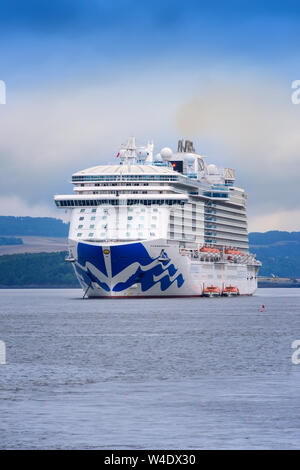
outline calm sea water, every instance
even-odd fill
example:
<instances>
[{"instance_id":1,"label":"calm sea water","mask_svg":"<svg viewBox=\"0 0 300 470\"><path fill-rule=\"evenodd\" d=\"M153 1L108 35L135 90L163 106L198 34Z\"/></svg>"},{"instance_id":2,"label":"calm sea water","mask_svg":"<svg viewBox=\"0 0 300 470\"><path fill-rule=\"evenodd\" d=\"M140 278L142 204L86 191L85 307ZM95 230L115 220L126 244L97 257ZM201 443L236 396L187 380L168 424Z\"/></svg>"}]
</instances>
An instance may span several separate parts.
<instances>
[{"instance_id":1,"label":"calm sea water","mask_svg":"<svg viewBox=\"0 0 300 470\"><path fill-rule=\"evenodd\" d=\"M0 290L0 339L6 341L7 365L0 365L0 447L7 449L85 448L124 449L242 449L292 449L300 447L300 366L292 363L292 341L300 338L300 289L260 289L256 296L224 299L205 299L81 300L81 290Z\"/></svg>"}]
</instances>

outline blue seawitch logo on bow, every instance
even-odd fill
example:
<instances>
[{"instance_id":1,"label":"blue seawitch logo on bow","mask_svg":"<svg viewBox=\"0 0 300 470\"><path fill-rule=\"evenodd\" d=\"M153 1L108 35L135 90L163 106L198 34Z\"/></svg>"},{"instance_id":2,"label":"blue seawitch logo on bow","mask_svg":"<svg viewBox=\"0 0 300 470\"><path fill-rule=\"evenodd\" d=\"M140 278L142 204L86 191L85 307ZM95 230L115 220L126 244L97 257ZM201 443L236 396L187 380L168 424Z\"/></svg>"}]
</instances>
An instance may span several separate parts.
<instances>
[{"instance_id":1,"label":"blue seawitch logo on bow","mask_svg":"<svg viewBox=\"0 0 300 470\"><path fill-rule=\"evenodd\" d=\"M130 275L126 281L117 283L113 288L113 291L120 292L128 288L137 283L140 283L142 292L146 291L159 282L161 291L165 291L176 281L179 288L183 285L184 281L182 274L180 273L176 276L178 271L173 264L170 264L170 260L165 252L162 256L154 258L150 257L145 247L140 243L133 243L135 244L111 246L111 254L112 276L116 276L135 264L139 264L134 273Z\"/></svg>"},{"instance_id":2,"label":"blue seawitch logo on bow","mask_svg":"<svg viewBox=\"0 0 300 470\"><path fill-rule=\"evenodd\" d=\"M78 265L76 265L75 268L77 272L83 279L86 285L90 286L90 288L93 288L92 284L93 282L97 284L103 289L109 293L110 289L108 285L104 282L102 282L91 272L89 268L86 268L86 271L83 269Z\"/></svg>"},{"instance_id":3,"label":"blue seawitch logo on bow","mask_svg":"<svg viewBox=\"0 0 300 470\"><path fill-rule=\"evenodd\" d=\"M112 289L115 292L120 292L125 290L137 283L140 283L142 292L145 292L156 284L160 283L161 292L167 290L172 284L176 282L179 288L183 285L184 279L182 275L171 262L166 252L155 258L153 258L149 255L145 247L140 243L112 246L110 248L112 276L111 282L117 276L122 278L122 273L126 280L117 282ZM75 268L78 274L88 287L93 288L93 282L107 292L111 290L107 282L100 280L98 276L90 270L94 267L109 281L106 268L102 247L82 243L78 243L78 259Z\"/></svg>"},{"instance_id":4,"label":"blue seawitch logo on bow","mask_svg":"<svg viewBox=\"0 0 300 470\"><path fill-rule=\"evenodd\" d=\"M78 260L75 266L76 271L82 278L86 284L93 288L92 284L93 282L99 285L103 289L108 292L111 290L107 283L100 281L96 275L92 273L90 269L86 265L87 261L91 264L107 278L107 272L106 268L103 254L102 247L93 246L88 244L82 243L78 243L77 251L78 253Z\"/></svg>"}]
</instances>

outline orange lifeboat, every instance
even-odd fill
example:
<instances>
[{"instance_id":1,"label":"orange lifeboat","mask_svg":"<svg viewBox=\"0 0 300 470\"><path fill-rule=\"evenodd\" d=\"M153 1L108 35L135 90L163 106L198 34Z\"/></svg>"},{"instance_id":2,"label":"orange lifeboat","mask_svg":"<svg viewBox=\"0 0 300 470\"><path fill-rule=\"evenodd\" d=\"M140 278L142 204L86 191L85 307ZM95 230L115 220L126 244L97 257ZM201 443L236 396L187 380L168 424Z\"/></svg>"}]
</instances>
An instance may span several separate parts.
<instances>
[{"instance_id":1,"label":"orange lifeboat","mask_svg":"<svg viewBox=\"0 0 300 470\"><path fill-rule=\"evenodd\" d=\"M222 292L222 295L225 296L229 297L230 296L238 296L239 294L239 289L235 286L230 286L232 285L225 287Z\"/></svg>"},{"instance_id":2,"label":"orange lifeboat","mask_svg":"<svg viewBox=\"0 0 300 470\"><path fill-rule=\"evenodd\" d=\"M202 247L200 250L200 252L209 253L220 253L220 250L216 248L206 247Z\"/></svg>"},{"instance_id":3,"label":"orange lifeboat","mask_svg":"<svg viewBox=\"0 0 300 470\"><path fill-rule=\"evenodd\" d=\"M239 251L240 250L230 249L226 249L225 252L225 254L234 255L243 255L243 252Z\"/></svg>"},{"instance_id":4,"label":"orange lifeboat","mask_svg":"<svg viewBox=\"0 0 300 470\"><path fill-rule=\"evenodd\" d=\"M206 287L203 292L203 296L208 297L215 297L220 295L220 289L217 287L212 285L207 287Z\"/></svg>"}]
</instances>

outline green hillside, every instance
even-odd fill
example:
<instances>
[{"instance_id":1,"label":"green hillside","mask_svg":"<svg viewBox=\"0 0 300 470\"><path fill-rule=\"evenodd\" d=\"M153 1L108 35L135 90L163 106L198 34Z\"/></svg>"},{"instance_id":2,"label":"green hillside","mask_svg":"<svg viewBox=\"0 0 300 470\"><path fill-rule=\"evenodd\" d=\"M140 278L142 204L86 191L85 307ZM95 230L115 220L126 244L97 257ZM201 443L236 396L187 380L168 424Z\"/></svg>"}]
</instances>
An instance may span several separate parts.
<instances>
[{"instance_id":1,"label":"green hillside","mask_svg":"<svg viewBox=\"0 0 300 470\"><path fill-rule=\"evenodd\" d=\"M257 258L264 264L258 273L262 276L273 276L287 278L300 278L300 232L269 231L264 233L249 233L250 252L256 253Z\"/></svg>"},{"instance_id":2,"label":"green hillside","mask_svg":"<svg viewBox=\"0 0 300 470\"><path fill-rule=\"evenodd\" d=\"M66 252L59 252L57 253L40 253L22 254L6 255L0 256L0 288L11 287L79 287L79 285L71 265L65 262Z\"/></svg>"},{"instance_id":3,"label":"green hillside","mask_svg":"<svg viewBox=\"0 0 300 470\"><path fill-rule=\"evenodd\" d=\"M72 268L69 264L64 262L65 252L35 253L4 255L0 256L0 287L78 287L79 285ZM273 275L283 278L300 279L300 232L269 231L264 233L249 233L250 249L263 264L258 275L269 277ZM11 239L10 243L22 243L21 239L11 238L16 235L48 236L67 237L68 225L57 219L45 218L15 217L0 217L0 242L7 243Z\"/></svg>"},{"instance_id":4,"label":"green hillside","mask_svg":"<svg viewBox=\"0 0 300 470\"><path fill-rule=\"evenodd\" d=\"M0 216L0 236L34 236L57 237L67 237L69 228L69 224L65 224L62 220L48 217L22 217L4 216Z\"/></svg>"},{"instance_id":5,"label":"green hillside","mask_svg":"<svg viewBox=\"0 0 300 470\"><path fill-rule=\"evenodd\" d=\"M23 244L23 240L21 238L13 237L1 237L0 235L0 246L17 245L21 245Z\"/></svg>"}]
</instances>

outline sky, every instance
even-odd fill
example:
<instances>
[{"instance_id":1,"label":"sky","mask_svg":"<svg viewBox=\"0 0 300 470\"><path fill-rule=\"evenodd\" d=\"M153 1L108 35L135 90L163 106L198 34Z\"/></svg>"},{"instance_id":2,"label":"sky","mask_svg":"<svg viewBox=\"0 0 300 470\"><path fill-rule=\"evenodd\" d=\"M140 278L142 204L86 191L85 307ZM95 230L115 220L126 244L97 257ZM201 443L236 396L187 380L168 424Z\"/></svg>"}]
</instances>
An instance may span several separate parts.
<instances>
[{"instance_id":1,"label":"sky","mask_svg":"<svg viewBox=\"0 0 300 470\"><path fill-rule=\"evenodd\" d=\"M166 145L176 150L178 138L192 139L199 154L206 155L209 163L236 169L237 185L245 187L248 194L249 231L300 230L299 182L300 144L300 106L292 102L292 82L300 78L300 5L299 1L187 0L134 1L130 0L6 0L0 0L0 79L6 83L6 104L0 104L0 215L62 216L53 204L53 194L71 193L70 179L73 172L95 165L114 162L120 145L131 135L135 135L139 145L153 139L157 152Z\"/></svg>"}]
</instances>

